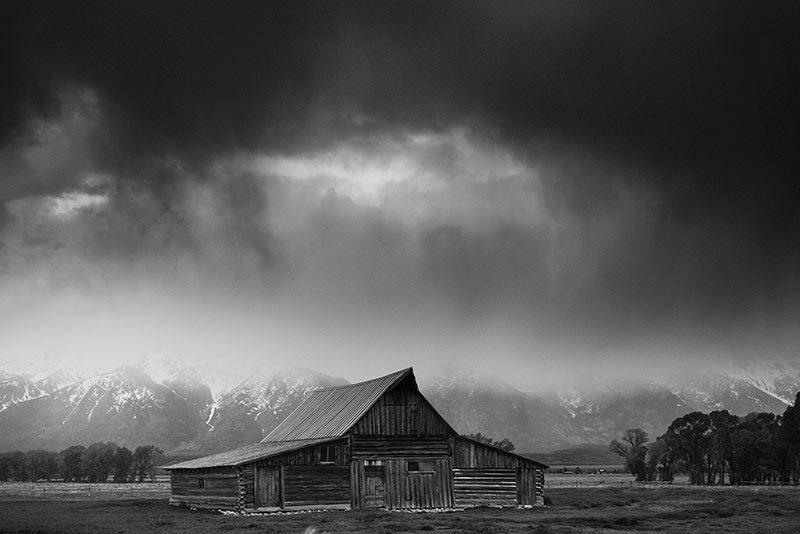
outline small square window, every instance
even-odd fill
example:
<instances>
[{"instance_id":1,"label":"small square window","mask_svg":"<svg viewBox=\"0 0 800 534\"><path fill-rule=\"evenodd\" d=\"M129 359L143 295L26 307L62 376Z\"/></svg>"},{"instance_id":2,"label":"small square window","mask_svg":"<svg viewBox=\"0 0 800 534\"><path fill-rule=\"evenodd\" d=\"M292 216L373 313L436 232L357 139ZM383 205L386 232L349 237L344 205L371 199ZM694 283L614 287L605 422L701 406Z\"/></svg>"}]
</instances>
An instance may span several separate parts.
<instances>
[{"instance_id":1,"label":"small square window","mask_svg":"<svg viewBox=\"0 0 800 534\"><path fill-rule=\"evenodd\" d=\"M333 445L322 445L320 452L320 463L325 464L331 464L335 463L335 449Z\"/></svg>"},{"instance_id":2,"label":"small square window","mask_svg":"<svg viewBox=\"0 0 800 534\"><path fill-rule=\"evenodd\" d=\"M407 461L407 472L417 472L428 473L435 472L435 463L432 461Z\"/></svg>"}]
</instances>

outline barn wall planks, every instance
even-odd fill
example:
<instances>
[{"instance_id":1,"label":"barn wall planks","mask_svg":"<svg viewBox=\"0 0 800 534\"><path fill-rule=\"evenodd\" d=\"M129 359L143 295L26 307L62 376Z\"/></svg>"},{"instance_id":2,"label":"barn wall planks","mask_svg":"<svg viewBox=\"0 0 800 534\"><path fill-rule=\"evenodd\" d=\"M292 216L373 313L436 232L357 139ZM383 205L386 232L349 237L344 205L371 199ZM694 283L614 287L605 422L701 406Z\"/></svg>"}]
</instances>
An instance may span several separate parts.
<instances>
[{"instance_id":1,"label":"barn wall planks","mask_svg":"<svg viewBox=\"0 0 800 534\"><path fill-rule=\"evenodd\" d=\"M405 381L381 397L361 418L351 429L352 434L395 436L401 435L414 436L446 436L450 428L442 417L437 413L411 382Z\"/></svg>"},{"instance_id":2,"label":"barn wall planks","mask_svg":"<svg viewBox=\"0 0 800 534\"><path fill-rule=\"evenodd\" d=\"M255 498L254 500L256 509L265 508L276 508L282 506L282 483L281 466L270 466L258 466L255 470L255 488L254 486Z\"/></svg>"},{"instance_id":3,"label":"barn wall planks","mask_svg":"<svg viewBox=\"0 0 800 534\"><path fill-rule=\"evenodd\" d=\"M349 505L351 501L350 488L350 469L346 466L288 466L283 468L283 506L287 507L331 505Z\"/></svg>"},{"instance_id":4,"label":"barn wall planks","mask_svg":"<svg viewBox=\"0 0 800 534\"><path fill-rule=\"evenodd\" d=\"M358 509L365 508L365 470L363 461L353 460L350 465L350 479L351 501L351 507L354 509Z\"/></svg>"},{"instance_id":5,"label":"barn wall planks","mask_svg":"<svg viewBox=\"0 0 800 534\"><path fill-rule=\"evenodd\" d=\"M353 435L352 440L352 458L370 458L411 457L442 457L450 455L450 445L447 437L420 437L398 436L369 436Z\"/></svg>"},{"instance_id":6,"label":"barn wall planks","mask_svg":"<svg viewBox=\"0 0 800 534\"><path fill-rule=\"evenodd\" d=\"M334 465L347 466L349 462L349 440L346 438L324 444L310 446L259 461L257 465L281 465L285 466L298 465L319 465L325 460L332 460ZM330 453L333 455L331 459L325 456Z\"/></svg>"},{"instance_id":7,"label":"barn wall planks","mask_svg":"<svg viewBox=\"0 0 800 534\"><path fill-rule=\"evenodd\" d=\"M518 501L517 474L515 469L457 469L453 469L454 485L455 504L463 507L484 505L507 506L515 506Z\"/></svg>"},{"instance_id":8,"label":"barn wall planks","mask_svg":"<svg viewBox=\"0 0 800 534\"><path fill-rule=\"evenodd\" d=\"M453 441L453 457L454 467L459 468L516 468L519 464L518 458L499 449L457 437Z\"/></svg>"},{"instance_id":9,"label":"barn wall planks","mask_svg":"<svg viewBox=\"0 0 800 534\"><path fill-rule=\"evenodd\" d=\"M517 470L518 504L526 506L544 506L544 474L542 469L534 468L520 468Z\"/></svg>"},{"instance_id":10,"label":"barn wall planks","mask_svg":"<svg viewBox=\"0 0 800 534\"><path fill-rule=\"evenodd\" d=\"M249 510L254 510L256 506L255 503L255 467L252 463L239 468L240 509Z\"/></svg>"},{"instance_id":11,"label":"barn wall planks","mask_svg":"<svg viewBox=\"0 0 800 534\"><path fill-rule=\"evenodd\" d=\"M526 468L519 468L516 475L517 491L517 503L523 506L530 506L537 505L537 493L536 488L537 476L542 470Z\"/></svg>"},{"instance_id":12,"label":"barn wall planks","mask_svg":"<svg viewBox=\"0 0 800 534\"><path fill-rule=\"evenodd\" d=\"M452 478L451 474L452 468L450 458L434 458L424 457L426 462L430 463L432 470L425 472L409 472L408 461L420 461L420 457L382 459L380 466L373 466L368 469L382 469L382 483L377 486L380 494L371 496L369 494L375 483L367 480L365 460L353 460L351 468L352 508L363 508L373 506L375 501L370 499L381 499L386 508L394 509L431 508L449 508L454 506Z\"/></svg>"},{"instance_id":13,"label":"barn wall planks","mask_svg":"<svg viewBox=\"0 0 800 534\"><path fill-rule=\"evenodd\" d=\"M223 509L238 510L239 502L239 479L237 471L231 468L217 468L217 469L182 471L173 471L170 476L171 490L170 504L190 506L196 508Z\"/></svg>"}]
</instances>

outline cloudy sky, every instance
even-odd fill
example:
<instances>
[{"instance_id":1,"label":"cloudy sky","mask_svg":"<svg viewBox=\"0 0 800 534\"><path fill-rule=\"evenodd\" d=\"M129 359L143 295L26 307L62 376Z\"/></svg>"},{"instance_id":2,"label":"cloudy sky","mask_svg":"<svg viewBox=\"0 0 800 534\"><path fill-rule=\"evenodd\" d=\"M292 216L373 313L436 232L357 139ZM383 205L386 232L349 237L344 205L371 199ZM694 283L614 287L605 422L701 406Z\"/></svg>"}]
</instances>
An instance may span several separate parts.
<instances>
[{"instance_id":1,"label":"cloudy sky","mask_svg":"<svg viewBox=\"0 0 800 534\"><path fill-rule=\"evenodd\" d=\"M630 368L636 373L674 362L798 357L800 337L800 42L797 2L415 2L167 2L15 2L3 17L0 92L0 360L19 361L59 356L78 363L132 361L152 353L168 353L196 361L299 363L356 380L411 365L425 372L439 366L479 367L538 384L598 369Z\"/></svg>"}]
</instances>

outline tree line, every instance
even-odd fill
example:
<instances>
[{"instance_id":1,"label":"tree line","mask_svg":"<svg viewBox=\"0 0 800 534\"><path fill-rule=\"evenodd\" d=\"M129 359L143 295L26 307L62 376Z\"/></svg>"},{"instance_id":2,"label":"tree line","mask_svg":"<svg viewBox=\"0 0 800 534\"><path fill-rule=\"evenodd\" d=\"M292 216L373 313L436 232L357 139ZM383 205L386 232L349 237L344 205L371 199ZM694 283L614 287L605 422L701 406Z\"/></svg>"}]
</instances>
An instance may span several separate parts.
<instances>
[{"instance_id":1,"label":"tree line","mask_svg":"<svg viewBox=\"0 0 800 534\"><path fill-rule=\"evenodd\" d=\"M727 410L719 410L708 413L692 412L674 420L664 434L651 443L646 432L638 428L626 430L621 439L611 441L609 449L625 458L626 468L640 481L672 481L676 473L687 473L691 484L698 485L757 483L800 484L800 393L798 393L793 406L789 406L781 416L768 413L751 413L743 417L730 414Z\"/></svg>"},{"instance_id":2,"label":"tree line","mask_svg":"<svg viewBox=\"0 0 800 534\"><path fill-rule=\"evenodd\" d=\"M481 443L484 443L504 450L509 452L513 452L515 450L515 446L511 440L507 438L503 438L502 440L495 440L478 432L479 433L468 434L464 436L471 439L472 439Z\"/></svg>"},{"instance_id":3,"label":"tree line","mask_svg":"<svg viewBox=\"0 0 800 534\"><path fill-rule=\"evenodd\" d=\"M132 482L155 481L155 469L160 463L163 457L163 450L153 445L144 445L136 447L134 451L111 442L97 442L86 447L82 445L73 445L59 452L42 450L18 451L0 453L0 481L19 481L62 480L66 482L106 482L112 476L115 483Z\"/></svg>"}]
</instances>

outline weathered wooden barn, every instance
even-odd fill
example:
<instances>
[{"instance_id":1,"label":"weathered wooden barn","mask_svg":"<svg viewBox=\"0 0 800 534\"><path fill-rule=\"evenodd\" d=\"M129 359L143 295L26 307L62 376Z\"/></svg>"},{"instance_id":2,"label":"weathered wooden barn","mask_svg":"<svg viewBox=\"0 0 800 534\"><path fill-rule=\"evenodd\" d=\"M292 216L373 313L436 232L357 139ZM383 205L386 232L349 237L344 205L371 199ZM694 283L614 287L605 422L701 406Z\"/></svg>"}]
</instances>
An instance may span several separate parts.
<instances>
[{"instance_id":1,"label":"weathered wooden barn","mask_svg":"<svg viewBox=\"0 0 800 534\"><path fill-rule=\"evenodd\" d=\"M399 509L467 507L481 505L523 506L543 504L544 464L461 436L443 419L419 391L412 369L408 368L383 377L355 384L316 391L260 443L166 467L171 477L171 504L195 507L244 511L265 511L324 508L382 508Z\"/></svg>"}]
</instances>

